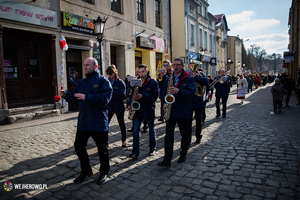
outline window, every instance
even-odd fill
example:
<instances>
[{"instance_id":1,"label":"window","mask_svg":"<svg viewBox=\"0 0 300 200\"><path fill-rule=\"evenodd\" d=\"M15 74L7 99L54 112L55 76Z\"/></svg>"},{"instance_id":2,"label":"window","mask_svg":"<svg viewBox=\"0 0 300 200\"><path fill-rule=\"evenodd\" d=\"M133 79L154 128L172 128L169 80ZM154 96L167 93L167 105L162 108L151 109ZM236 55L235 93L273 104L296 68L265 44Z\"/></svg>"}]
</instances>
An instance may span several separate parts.
<instances>
[{"instance_id":1,"label":"window","mask_svg":"<svg viewBox=\"0 0 300 200\"><path fill-rule=\"evenodd\" d=\"M88 3L93 4L93 0L83 0L83 1Z\"/></svg>"},{"instance_id":2,"label":"window","mask_svg":"<svg viewBox=\"0 0 300 200\"><path fill-rule=\"evenodd\" d=\"M190 13L193 14L195 9L195 7L191 5L190 6Z\"/></svg>"},{"instance_id":3,"label":"window","mask_svg":"<svg viewBox=\"0 0 300 200\"><path fill-rule=\"evenodd\" d=\"M199 9L200 14L202 15L203 14L202 9L202 4L200 4Z\"/></svg>"},{"instance_id":4,"label":"window","mask_svg":"<svg viewBox=\"0 0 300 200\"><path fill-rule=\"evenodd\" d=\"M204 17L207 18L207 7L204 6Z\"/></svg>"},{"instance_id":5,"label":"window","mask_svg":"<svg viewBox=\"0 0 300 200\"><path fill-rule=\"evenodd\" d=\"M191 25L191 45L194 46L195 46L194 32L194 27L195 27L192 23Z\"/></svg>"},{"instance_id":6,"label":"window","mask_svg":"<svg viewBox=\"0 0 300 200\"><path fill-rule=\"evenodd\" d=\"M210 51L214 50L213 49L212 40L212 34L210 34Z\"/></svg>"},{"instance_id":7,"label":"window","mask_svg":"<svg viewBox=\"0 0 300 200\"><path fill-rule=\"evenodd\" d=\"M204 43L205 47L204 45L205 49L207 49L207 41L208 43L207 38L208 40L207 36L207 32L205 30L205 42L204 40L205 44Z\"/></svg>"},{"instance_id":8,"label":"window","mask_svg":"<svg viewBox=\"0 0 300 200\"><path fill-rule=\"evenodd\" d=\"M161 28L161 2L160 0L156 0L155 3L155 13L156 23L156 27Z\"/></svg>"},{"instance_id":9,"label":"window","mask_svg":"<svg viewBox=\"0 0 300 200\"><path fill-rule=\"evenodd\" d=\"M199 42L200 40L200 47L203 47L203 31L201 28L199 31L200 38Z\"/></svg>"},{"instance_id":10,"label":"window","mask_svg":"<svg viewBox=\"0 0 300 200\"><path fill-rule=\"evenodd\" d=\"M144 0L137 0L137 19L140 21L144 22Z\"/></svg>"},{"instance_id":11,"label":"window","mask_svg":"<svg viewBox=\"0 0 300 200\"><path fill-rule=\"evenodd\" d=\"M121 13L121 0L111 0L111 10L112 10L116 12Z\"/></svg>"},{"instance_id":12,"label":"window","mask_svg":"<svg viewBox=\"0 0 300 200\"><path fill-rule=\"evenodd\" d=\"M203 47L203 30L202 29L199 30L200 32L199 36L200 34L200 47Z\"/></svg>"}]
</instances>

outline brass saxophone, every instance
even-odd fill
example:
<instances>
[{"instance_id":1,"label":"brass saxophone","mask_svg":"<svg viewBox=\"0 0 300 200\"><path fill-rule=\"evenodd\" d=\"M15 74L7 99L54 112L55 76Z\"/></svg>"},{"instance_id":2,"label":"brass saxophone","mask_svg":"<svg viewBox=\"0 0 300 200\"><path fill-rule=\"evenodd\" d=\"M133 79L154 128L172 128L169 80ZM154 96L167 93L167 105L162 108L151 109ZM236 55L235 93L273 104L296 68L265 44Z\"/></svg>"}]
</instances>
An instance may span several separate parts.
<instances>
[{"instance_id":1,"label":"brass saxophone","mask_svg":"<svg viewBox=\"0 0 300 200\"><path fill-rule=\"evenodd\" d=\"M170 74L170 76L168 82L167 90L167 94L164 99L167 104L167 108L166 106L164 113L164 118L166 121L170 118L171 108L171 107L175 100L175 97L171 94L170 94L169 90L173 85L173 81L174 69Z\"/></svg>"},{"instance_id":2,"label":"brass saxophone","mask_svg":"<svg viewBox=\"0 0 300 200\"><path fill-rule=\"evenodd\" d=\"M206 86L201 87L203 86L199 83L195 81L195 90L196 88L195 95L199 97L200 97L204 95L206 91ZM203 78L203 75L202 74L197 72L195 76L201 76L199 77Z\"/></svg>"},{"instance_id":3,"label":"brass saxophone","mask_svg":"<svg viewBox=\"0 0 300 200\"><path fill-rule=\"evenodd\" d=\"M131 107L128 114L128 119L133 120L135 114L135 110L136 111L140 109L140 104L139 102L134 100L136 95L138 94L139 86L135 86L134 89L133 95L132 97L132 101L130 105Z\"/></svg>"}]
</instances>

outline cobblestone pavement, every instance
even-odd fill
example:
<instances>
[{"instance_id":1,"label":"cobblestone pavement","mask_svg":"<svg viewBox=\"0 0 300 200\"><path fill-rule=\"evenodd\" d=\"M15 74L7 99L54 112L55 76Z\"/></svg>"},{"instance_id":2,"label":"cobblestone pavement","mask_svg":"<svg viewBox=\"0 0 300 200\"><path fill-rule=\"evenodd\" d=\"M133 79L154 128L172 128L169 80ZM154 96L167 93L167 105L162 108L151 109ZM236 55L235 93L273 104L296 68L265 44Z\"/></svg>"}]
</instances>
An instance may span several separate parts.
<instances>
[{"instance_id":1,"label":"cobblestone pavement","mask_svg":"<svg viewBox=\"0 0 300 200\"><path fill-rule=\"evenodd\" d=\"M227 119L215 118L214 100L208 103L206 111L207 117L202 133L203 137L199 145L191 144L185 163L177 164L180 148L180 135L176 127L174 155L171 168L163 168L156 165L162 160L164 153L163 147L165 124L156 120L157 142L157 150L154 156L147 157L149 140L147 133L141 133L141 154L138 160L127 159L126 155L130 154L132 146L132 133L127 132L127 148L121 148L121 136L115 116L111 122L109 137L109 149L111 169L108 179L103 185L98 186L95 182L99 175L99 164L96 147L93 140L89 140L88 149L94 174L82 184L74 184L73 181L80 171L79 163L73 147L78 112L72 112L56 117L9 125L0 127L0 183L7 181L17 184L47 184L47 189L14 189L8 192L1 189L0 195L1 199L86 199L223 199L300 199L299 171L300 167L300 125L299 120L300 106L296 106L296 98L293 94L289 108L285 108L281 114L269 114L272 110L272 103L270 91L271 85L267 85L248 94L242 106L236 98L236 88L232 89L228 104ZM131 121L126 120L127 129L131 127ZM158 117L160 101L158 102L156 112ZM195 141L194 134L191 141Z\"/></svg>"}]
</instances>

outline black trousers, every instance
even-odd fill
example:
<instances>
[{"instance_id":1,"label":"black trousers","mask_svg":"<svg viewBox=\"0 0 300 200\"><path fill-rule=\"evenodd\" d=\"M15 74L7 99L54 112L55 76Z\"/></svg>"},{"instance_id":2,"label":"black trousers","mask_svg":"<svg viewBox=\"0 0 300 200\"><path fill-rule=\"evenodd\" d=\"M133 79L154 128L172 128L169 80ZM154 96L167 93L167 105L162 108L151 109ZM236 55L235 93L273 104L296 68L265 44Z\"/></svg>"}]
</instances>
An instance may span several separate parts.
<instances>
[{"instance_id":1,"label":"black trousers","mask_svg":"<svg viewBox=\"0 0 300 200\"><path fill-rule=\"evenodd\" d=\"M124 121L124 111L120 111L122 112L109 112L108 114L108 118L109 124L114 114L116 114L120 129L121 129L121 138L122 142L125 142L126 140L126 127Z\"/></svg>"},{"instance_id":2,"label":"black trousers","mask_svg":"<svg viewBox=\"0 0 300 200\"><path fill-rule=\"evenodd\" d=\"M180 156L186 156L189 146L191 142L191 119L178 119L170 118L166 123L166 133L164 143L164 147L165 153L164 160L168 162L172 160L173 155L174 141L174 132L176 124L178 124L181 136L181 149Z\"/></svg>"},{"instance_id":3,"label":"black trousers","mask_svg":"<svg viewBox=\"0 0 300 200\"><path fill-rule=\"evenodd\" d=\"M160 99L161 103L160 112L160 117L163 118L164 116L164 112L163 107L165 102L164 99Z\"/></svg>"},{"instance_id":4,"label":"black trousers","mask_svg":"<svg viewBox=\"0 0 300 200\"><path fill-rule=\"evenodd\" d=\"M226 116L226 106L228 98L228 96L222 96L224 97L216 96L216 105L217 113L216 113L219 117L220 115L220 99L222 99L222 116Z\"/></svg>"},{"instance_id":5,"label":"black trousers","mask_svg":"<svg viewBox=\"0 0 300 200\"><path fill-rule=\"evenodd\" d=\"M196 131L195 135L197 139L201 139L202 126L201 121L202 123L202 119L203 109L205 108L199 108L195 109L192 109L192 113L191 117L193 116L193 112L195 112L196 127ZM191 137L192 135L192 119L191 121Z\"/></svg>"},{"instance_id":6,"label":"black trousers","mask_svg":"<svg viewBox=\"0 0 300 200\"><path fill-rule=\"evenodd\" d=\"M99 168L100 174L102 174L107 175L110 169L109 161L108 148L107 150L108 142L108 131L100 132L94 132L87 130L82 131L78 130L77 130L75 142L74 144L76 152L81 164L81 173L87 175L91 174L92 172L91 166L89 164L89 157L86 150L87 142L90 137L92 137L96 144L98 149L98 153L100 162L100 170Z\"/></svg>"},{"instance_id":7,"label":"black trousers","mask_svg":"<svg viewBox=\"0 0 300 200\"><path fill-rule=\"evenodd\" d=\"M289 103L292 92L292 90L287 90L285 101L285 104L288 105L288 103Z\"/></svg>"},{"instance_id":8,"label":"black trousers","mask_svg":"<svg viewBox=\"0 0 300 200\"><path fill-rule=\"evenodd\" d=\"M273 100L273 107L275 112L277 109L281 110L282 108L282 100L276 100L278 101Z\"/></svg>"}]
</instances>

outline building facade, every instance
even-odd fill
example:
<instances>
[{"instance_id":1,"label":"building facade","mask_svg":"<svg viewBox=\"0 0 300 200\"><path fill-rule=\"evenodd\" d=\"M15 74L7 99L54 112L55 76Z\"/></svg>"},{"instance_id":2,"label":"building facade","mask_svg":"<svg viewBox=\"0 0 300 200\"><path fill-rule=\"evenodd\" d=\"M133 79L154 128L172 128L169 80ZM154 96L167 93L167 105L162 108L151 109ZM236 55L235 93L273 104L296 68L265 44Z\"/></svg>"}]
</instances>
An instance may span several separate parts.
<instances>
[{"instance_id":1,"label":"building facade","mask_svg":"<svg viewBox=\"0 0 300 200\"><path fill-rule=\"evenodd\" d=\"M295 80L298 78L297 71L300 72L300 21L300 5L299 0L293 0L290 8L289 15L289 19L288 23L289 27L289 44L288 46L289 52L284 52L284 56L286 65L288 68L288 73L292 75L292 79ZM289 60L292 56L293 61Z\"/></svg>"},{"instance_id":2,"label":"building facade","mask_svg":"<svg viewBox=\"0 0 300 200\"><path fill-rule=\"evenodd\" d=\"M57 0L49 1L43 0L30 2L21 0L8 1L0 0L1 9L0 14L1 36L0 40L3 45L3 60L0 65L1 73L1 109L5 109L49 103L54 103L53 97L57 94L61 88L71 90L75 87L78 80L84 78L83 69L83 60L90 56L96 58L101 66L100 70L103 75L110 64L115 64L119 72L119 76L123 79L128 75L135 75L135 68L141 63L147 64L151 77L156 78L157 69L162 66L163 59L170 59L170 45L171 41L170 26L170 1L154 0L104 0L100 1L92 0ZM104 37L102 43L98 43L94 29L94 21L99 15L102 19L107 18L104 29ZM62 38L66 39L68 49L63 51L58 44ZM103 59L100 62L100 51Z\"/></svg>"},{"instance_id":3,"label":"building facade","mask_svg":"<svg viewBox=\"0 0 300 200\"><path fill-rule=\"evenodd\" d=\"M234 75L241 74L242 72L242 65L241 67L242 59L242 45L243 41L238 37L240 36L228 36L228 68L226 69L230 70L230 75Z\"/></svg>"},{"instance_id":4,"label":"building facade","mask_svg":"<svg viewBox=\"0 0 300 200\"><path fill-rule=\"evenodd\" d=\"M217 17L216 32L216 46L217 54L216 52L217 61L217 65L216 70L218 71L221 69L229 70L228 67L228 31L230 31L230 29L228 27L227 21L225 15L223 14L215 15L216 19Z\"/></svg>"},{"instance_id":5,"label":"building facade","mask_svg":"<svg viewBox=\"0 0 300 200\"><path fill-rule=\"evenodd\" d=\"M182 57L186 64L191 63L197 64L201 66L206 72L206 74L210 74L215 75L215 65L214 61L216 60L216 45L215 47L216 39L215 31L216 25L216 19L213 15L208 12L209 5L207 0L186 0L184 1L172 1L171 10L172 8L172 37L174 42L172 43L173 51L173 57Z\"/></svg>"}]
</instances>

